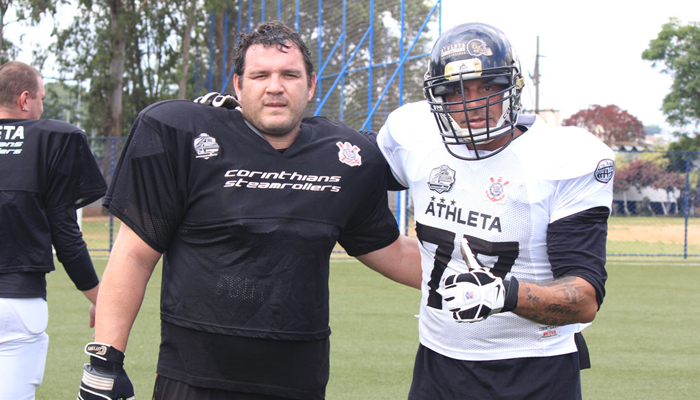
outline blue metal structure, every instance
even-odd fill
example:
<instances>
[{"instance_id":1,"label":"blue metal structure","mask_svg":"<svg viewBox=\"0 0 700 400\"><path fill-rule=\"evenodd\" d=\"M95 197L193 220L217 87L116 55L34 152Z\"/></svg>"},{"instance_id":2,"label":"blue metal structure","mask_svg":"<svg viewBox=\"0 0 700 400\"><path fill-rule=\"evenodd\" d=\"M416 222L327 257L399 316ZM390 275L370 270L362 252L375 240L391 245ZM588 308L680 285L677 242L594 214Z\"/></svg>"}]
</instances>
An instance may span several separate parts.
<instances>
[{"instance_id":1,"label":"blue metal structure","mask_svg":"<svg viewBox=\"0 0 700 400\"><path fill-rule=\"evenodd\" d=\"M329 99L334 92L338 91L341 99L339 109L340 121L344 121L345 85L348 74L366 71L368 75L367 86L367 114L363 124L357 129L372 129L371 119L386 96L392 84L397 80L399 89L399 106L403 101L403 73L405 63L413 60L427 58L429 53L411 54L422 35L427 33L428 23L437 16L438 35L441 30L441 17L440 13L442 0L437 0L424 19L418 33L406 49L405 44L406 40L405 0L396 0L400 5L400 51L397 59L391 60L388 54L383 62L376 62L373 57L374 51L375 0L367 0L369 15L368 25L361 39L356 43L348 43L347 26L347 0L342 0L342 32L333 45L329 54L323 54L324 44L324 18L323 14L324 0L318 0L317 13L316 42L318 62L317 71L316 106L313 114L318 115L323 113ZM235 24L235 37L242 32L241 27L245 27L244 32L252 30L257 23L264 20L263 16L271 14L282 20L282 1L276 0L276 13L268 12L265 0L258 0L260 7L260 15L254 15L254 0L248 1L247 20L243 22L243 13L239 10L246 10L242 0L237 0L238 13L235 20L231 20L227 12L224 19L226 33L230 22ZM198 83L199 65L195 69L195 85L197 92L214 91L213 74L214 16L212 12L210 16L209 61L209 72L203 84ZM374 100L373 95L375 91L373 76L375 70L383 70L390 66L396 68L379 97ZM226 64L228 43L225 36L222 71L226 71L225 78L221 83L219 91L225 92L232 79L234 66L227 68ZM362 67L351 68L352 63L360 51L365 50L370 54L368 64ZM340 71L326 73L326 68L334 57L342 57L342 67ZM300 0L295 0L294 28L300 31ZM354 46L352 53L348 55L347 51L350 46Z\"/></svg>"}]
</instances>

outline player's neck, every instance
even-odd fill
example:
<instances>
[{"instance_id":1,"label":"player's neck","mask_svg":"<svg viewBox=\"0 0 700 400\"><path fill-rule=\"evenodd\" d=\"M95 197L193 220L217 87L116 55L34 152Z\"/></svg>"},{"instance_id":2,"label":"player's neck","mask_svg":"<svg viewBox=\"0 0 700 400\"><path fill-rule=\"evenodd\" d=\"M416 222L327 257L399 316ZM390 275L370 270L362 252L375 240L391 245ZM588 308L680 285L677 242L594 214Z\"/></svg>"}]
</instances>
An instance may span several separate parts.
<instances>
[{"instance_id":1,"label":"player's neck","mask_svg":"<svg viewBox=\"0 0 700 400\"><path fill-rule=\"evenodd\" d=\"M500 137L487 144L479 145L475 146L479 150L493 151L499 149L508 143L511 139L509 135L505 135L507 136ZM515 127L515 129L512 140L514 140L518 137L524 133L519 128Z\"/></svg>"},{"instance_id":2,"label":"player's neck","mask_svg":"<svg viewBox=\"0 0 700 400\"><path fill-rule=\"evenodd\" d=\"M21 112L15 112L10 110L4 109L0 109L0 119L26 119L26 116L23 116Z\"/></svg>"},{"instance_id":3,"label":"player's neck","mask_svg":"<svg viewBox=\"0 0 700 400\"><path fill-rule=\"evenodd\" d=\"M277 150L281 150L289 148L299 134L300 129L298 129L292 133L287 134L283 136L279 136L262 133L262 135L270 144L273 148Z\"/></svg>"}]
</instances>

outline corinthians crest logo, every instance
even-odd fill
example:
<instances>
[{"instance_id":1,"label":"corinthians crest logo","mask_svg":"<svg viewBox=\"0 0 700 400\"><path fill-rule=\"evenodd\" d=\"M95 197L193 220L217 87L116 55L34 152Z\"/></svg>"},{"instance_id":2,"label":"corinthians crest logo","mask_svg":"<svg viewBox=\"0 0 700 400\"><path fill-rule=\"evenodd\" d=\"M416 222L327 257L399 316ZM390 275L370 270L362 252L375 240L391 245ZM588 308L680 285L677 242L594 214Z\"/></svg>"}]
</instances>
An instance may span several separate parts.
<instances>
[{"instance_id":1,"label":"corinthians crest logo","mask_svg":"<svg viewBox=\"0 0 700 400\"><path fill-rule=\"evenodd\" d=\"M506 196L506 186L510 183L507 181L503 182L502 176L495 180L492 176L490 179L490 184L486 191L487 198L493 202L498 202L503 200Z\"/></svg>"},{"instance_id":2,"label":"corinthians crest logo","mask_svg":"<svg viewBox=\"0 0 700 400\"><path fill-rule=\"evenodd\" d=\"M197 155L196 158L201 158L207 160L218 155L220 148L215 138L211 136L206 133L200 133L198 137L193 140L194 149Z\"/></svg>"},{"instance_id":3,"label":"corinthians crest logo","mask_svg":"<svg viewBox=\"0 0 700 400\"><path fill-rule=\"evenodd\" d=\"M336 144L339 149L338 156L340 161L352 167L361 165L361 157L359 154L360 148L348 142L337 142Z\"/></svg>"},{"instance_id":4,"label":"corinthians crest logo","mask_svg":"<svg viewBox=\"0 0 700 400\"><path fill-rule=\"evenodd\" d=\"M435 168L431 171L428 183L429 189L441 194L450 190L455 181L455 177L456 171L452 169L446 165L442 165L442 166Z\"/></svg>"}]
</instances>

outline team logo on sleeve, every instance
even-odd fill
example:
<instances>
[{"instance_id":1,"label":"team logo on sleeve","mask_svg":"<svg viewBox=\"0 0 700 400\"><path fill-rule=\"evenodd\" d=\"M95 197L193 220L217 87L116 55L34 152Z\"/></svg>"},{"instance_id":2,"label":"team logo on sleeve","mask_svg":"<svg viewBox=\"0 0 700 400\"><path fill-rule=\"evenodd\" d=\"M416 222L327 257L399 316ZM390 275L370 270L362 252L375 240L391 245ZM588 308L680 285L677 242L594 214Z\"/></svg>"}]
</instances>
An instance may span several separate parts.
<instances>
[{"instance_id":1,"label":"team logo on sleeve","mask_svg":"<svg viewBox=\"0 0 700 400\"><path fill-rule=\"evenodd\" d=\"M456 171L452 169L446 165L442 165L442 166L435 168L431 171L428 183L429 189L441 194L450 190L455 181Z\"/></svg>"},{"instance_id":2,"label":"team logo on sleeve","mask_svg":"<svg viewBox=\"0 0 700 400\"><path fill-rule=\"evenodd\" d=\"M602 159L598 164L594 173L594 176L596 180L604 184L610 182L614 175L614 161L610 159Z\"/></svg>"},{"instance_id":3,"label":"team logo on sleeve","mask_svg":"<svg viewBox=\"0 0 700 400\"><path fill-rule=\"evenodd\" d=\"M196 158L199 158L207 160L218 155L220 148L215 138L211 136L206 133L200 133L199 136L194 139L193 143L194 149L197 155Z\"/></svg>"},{"instance_id":4,"label":"team logo on sleeve","mask_svg":"<svg viewBox=\"0 0 700 400\"><path fill-rule=\"evenodd\" d=\"M506 196L506 186L510 183L507 181L504 182L502 176L495 180L492 176L490 179L490 183L486 191L487 198L493 202L498 202L503 200Z\"/></svg>"},{"instance_id":5,"label":"team logo on sleeve","mask_svg":"<svg viewBox=\"0 0 700 400\"><path fill-rule=\"evenodd\" d=\"M352 167L361 165L361 157L359 154L360 148L348 142L337 142L336 144L339 148L338 157L341 162L348 165Z\"/></svg>"}]
</instances>

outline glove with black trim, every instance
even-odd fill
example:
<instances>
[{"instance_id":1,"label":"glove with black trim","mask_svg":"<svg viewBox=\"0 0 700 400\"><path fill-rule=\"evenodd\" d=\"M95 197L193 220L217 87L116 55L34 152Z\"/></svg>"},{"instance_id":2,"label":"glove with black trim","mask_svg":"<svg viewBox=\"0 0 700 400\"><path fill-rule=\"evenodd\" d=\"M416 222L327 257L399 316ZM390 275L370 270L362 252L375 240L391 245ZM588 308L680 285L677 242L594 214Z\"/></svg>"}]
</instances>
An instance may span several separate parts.
<instances>
[{"instance_id":1,"label":"glove with black trim","mask_svg":"<svg viewBox=\"0 0 700 400\"><path fill-rule=\"evenodd\" d=\"M77 400L133 400L135 399L133 386L124 369L123 365L125 354L109 345L98 343L88 343L85 347L85 353L90 356L90 363L84 365L84 369L78 396Z\"/></svg>"},{"instance_id":2,"label":"glove with black trim","mask_svg":"<svg viewBox=\"0 0 700 400\"><path fill-rule=\"evenodd\" d=\"M490 315L503 312L512 311L517 307L517 301L519 284L517 280L513 277L505 281L480 266L473 255L466 239L462 239L462 254L469 268L469 272L460 274L453 274L444 279L444 288L441 293L449 311L453 312L453 318L458 322L478 322L484 320Z\"/></svg>"},{"instance_id":3,"label":"glove with black trim","mask_svg":"<svg viewBox=\"0 0 700 400\"><path fill-rule=\"evenodd\" d=\"M229 109L235 109L242 106L241 104L234 95L229 94L227 93L211 92L203 96L197 97L193 102L200 104L209 105L216 107L223 107Z\"/></svg>"}]
</instances>

